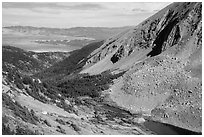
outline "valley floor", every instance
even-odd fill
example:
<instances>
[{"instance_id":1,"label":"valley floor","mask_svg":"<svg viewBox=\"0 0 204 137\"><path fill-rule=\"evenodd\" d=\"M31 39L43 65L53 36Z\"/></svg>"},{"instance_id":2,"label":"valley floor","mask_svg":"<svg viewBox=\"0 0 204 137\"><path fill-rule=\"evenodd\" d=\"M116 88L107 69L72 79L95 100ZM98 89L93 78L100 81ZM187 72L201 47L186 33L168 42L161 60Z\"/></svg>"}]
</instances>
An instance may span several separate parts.
<instances>
[{"instance_id":1,"label":"valley floor","mask_svg":"<svg viewBox=\"0 0 204 137\"><path fill-rule=\"evenodd\" d=\"M17 109L12 109L12 103L8 104L3 102L2 114L3 118L3 124L9 127L11 131L17 131L21 134L31 133L36 134L54 135L63 134L76 134L85 135L98 134L113 135L123 135L160 134L154 132L150 130L146 127L145 121L150 119L148 115L139 114L133 114L120 108L113 103L104 96L101 98L95 99L88 97L80 97L80 101L76 102L66 101L73 108L74 112L69 112L59 107L55 104L51 104L43 103L33 98L27 94L24 90L20 90L16 88L11 85L6 85L4 82L3 87L3 100L6 95L14 103L18 102L24 108L29 108L30 112L32 109L35 117L36 115L38 122L34 124L28 121L23 120L20 117L16 118ZM18 130L19 126L24 132ZM175 131L173 134L177 134Z\"/></svg>"},{"instance_id":2,"label":"valley floor","mask_svg":"<svg viewBox=\"0 0 204 137\"><path fill-rule=\"evenodd\" d=\"M10 130L16 130L16 126L19 125L26 130L30 130L38 134L84 134L82 135L91 134L110 134L108 135L115 134L115 135L122 134L152 134L152 132L148 131L145 127L139 124L141 120L138 116L134 118L129 114L125 111L120 110L121 112L117 110L112 110L108 106L101 103L88 97L83 99L77 104L73 103L72 105L76 112L72 113L68 112L58 107L54 104L46 104L39 101L26 94L25 91L21 91L11 87L3 84L3 94L10 97L13 102L18 102L22 106L31 110L33 110L39 121L37 124L33 124L24 121L20 118L16 118L15 113L8 104L3 103L3 107L2 112L4 121L6 121L4 124L10 127Z\"/></svg>"}]
</instances>

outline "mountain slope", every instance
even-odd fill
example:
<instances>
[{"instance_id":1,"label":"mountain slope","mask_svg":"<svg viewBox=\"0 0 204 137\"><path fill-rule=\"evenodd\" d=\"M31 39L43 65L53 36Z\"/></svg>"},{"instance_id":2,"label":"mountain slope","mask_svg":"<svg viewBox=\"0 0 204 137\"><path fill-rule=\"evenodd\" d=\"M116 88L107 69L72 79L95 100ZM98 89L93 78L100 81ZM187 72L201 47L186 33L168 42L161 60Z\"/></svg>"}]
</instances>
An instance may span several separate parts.
<instances>
[{"instance_id":1,"label":"mountain slope","mask_svg":"<svg viewBox=\"0 0 204 137\"><path fill-rule=\"evenodd\" d=\"M202 71L202 55L201 51L202 47L202 3L173 3L146 20L130 31L124 32L107 40L99 49L97 49L89 55L89 59L81 72L79 73L99 74L105 71L109 70L115 73L126 70L127 71L124 76L115 81L108 95L110 100L116 103L120 106L135 113L141 112L145 115L149 115L155 120L156 120L200 132L202 125L201 120L202 122L202 100L201 96L202 92L202 81L201 77Z\"/></svg>"},{"instance_id":2,"label":"mountain slope","mask_svg":"<svg viewBox=\"0 0 204 137\"><path fill-rule=\"evenodd\" d=\"M43 79L48 79L56 77L63 77L71 74L75 72L75 73L81 70L82 68L85 64L88 59L88 55L94 50L100 47L103 43L103 41L97 41L90 44L89 44L82 48L78 50L73 51L71 55L63 60L55 64L47 69L44 70L35 75L35 76L40 78Z\"/></svg>"},{"instance_id":3,"label":"mountain slope","mask_svg":"<svg viewBox=\"0 0 204 137\"><path fill-rule=\"evenodd\" d=\"M157 55L164 51L170 47L176 44L181 41L181 36L183 40L190 36L185 36L186 34L191 33L195 30L195 28L200 21L201 15L195 15L197 16L194 20L187 16L192 9L195 3L187 3L183 4L179 3L174 3L159 12L146 20L137 26L133 29L129 30L109 39L102 45L100 49L95 50L90 56L90 58L87 62L85 68L89 68L81 73L95 73L99 73L106 70L111 69L116 69L124 66L128 66L128 64L132 62L123 58L128 58L128 56L134 56L129 58L135 58L138 62L145 58ZM104 65L110 65L105 69L101 70L96 66L101 66L96 64L96 63ZM186 19L186 28L183 24ZM187 26L188 27L193 29L192 30L188 30ZM141 53L143 55L137 55ZM103 59L108 61L102 61ZM100 62L102 62L108 63L106 64ZM193 15L188 15L191 16Z\"/></svg>"},{"instance_id":4,"label":"mountain slope","mask_svg":"<svg viewBox=\"0 0 204 137\"><path fill-rule=\"evenodd\" d=\"M2 63L3 71L5 71L5 72L9 69L14 69L14 68L22 72L22 73L26 73L31 74L36 73L43 70L43 69L47 68L60 61L64 59L70 55L70 53L62 52L49 52L41 53L29 52L19 48L10 46L3 46L2 49Z\"/></svg>"}]
</instances>

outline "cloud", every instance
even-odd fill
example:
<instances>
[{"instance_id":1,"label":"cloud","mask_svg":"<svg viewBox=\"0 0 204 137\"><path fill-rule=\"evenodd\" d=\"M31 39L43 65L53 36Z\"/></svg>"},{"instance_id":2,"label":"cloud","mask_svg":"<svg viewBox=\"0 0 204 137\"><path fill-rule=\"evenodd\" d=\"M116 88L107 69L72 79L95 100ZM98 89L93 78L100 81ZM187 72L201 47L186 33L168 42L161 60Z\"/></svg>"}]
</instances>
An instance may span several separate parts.
<instances>
[{"instance_id":1,"label":"cloud","mask_svg":"<svg viewBox=\"0 0 204 137\"><path fill-rule=\"evenodd\" d=\"M42 3L44 2L40 3L28 2L3 2L2 4L2 8L14 8L27 9L40 8L44 7L48 7L53 8L51 7L56 7L57 4L55 3Z\"/></svg>"},{"instance_id":2,"label":"cloud","mask_svg":"<svg viewBox=\"0 0 204 137\"><path fill-rule=\"evenodd\" d=\"M136 8L132 9L132 11L141 12L148 12L148 10L143 9L139 8Z\"/></svg>"},{"instance_id":3,"label":"cloud","mask_svg":"<svg viewBox=\"0 0 204 137\"><path fill-rule=\"evenodd\" d=\"M29 3L21 2L2 2L2 20L3 26L7 26L15 23L19 25L30 26L59 27L64 28L69 27L86 26L95 27L93 26L110 27L115 27L132 25L136 25L148 17L154 14L156 10L160 10L170 3L155 3L121 2L75 2L77 3L71 2L61 2L57 3L57 2L53 3L51 2L47 3L43 2L42 3L28 2Z\"/></svg>"},{"instance_id":4,"label":"cloud","mask_svg":"<svg viewBox=\"0 0 204 137\"><path fill-rule=\"evenodd\" d=\"M105 9L105 7L99 4L95 3L73 3L69 2L65 3L64 2L56 3L47 3L41 2L43 3L27 2L3 2L2 5L2 7L7 9L10 8L24 9L28 9L39 12L39 11L43 11L42 9L44 8L52 10L63 10L61 9L66 10L94 10Z\"/></svg>"},{"instance_id":5,"label":"cloud","mask_svg":"<svg viewBox=\"0 0 204 137\"><path fill-rule=\"evenodd\" d=\"M75 4L71 3L64 3L64 5L63 5L59 3L62 7L63 6L68 9L75 10L96 10L105 9L105 7L99 4L95 3L78 3L80 4L74 3Z\"/></svg>"}]
</instances>

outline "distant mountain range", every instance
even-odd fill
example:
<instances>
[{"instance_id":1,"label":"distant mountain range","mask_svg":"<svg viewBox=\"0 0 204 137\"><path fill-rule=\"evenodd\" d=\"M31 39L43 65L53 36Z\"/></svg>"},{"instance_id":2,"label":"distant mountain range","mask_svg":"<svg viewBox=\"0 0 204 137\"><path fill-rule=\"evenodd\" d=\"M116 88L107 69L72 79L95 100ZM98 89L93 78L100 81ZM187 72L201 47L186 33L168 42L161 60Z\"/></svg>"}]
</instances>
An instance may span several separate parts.
<instances>
[{"instance_id":1,"label":"distant mountain range","mask_svg":"<svg viewBox=\"0 0 204 137\"><path fill-rule=\"evenodd\" d=\"M3 27L3 28L12 30L17 32L26 33L40 34L45 35L53 34L60 35L70 36L83 37L93 38L98 40L102 40L106 39L123 31L129 29L133 28L132 26L118 27L113 28L99 27L83 27L65 28L51 28L41 27L23 26L6 26L8 27Z\"/></svg>"},{"instance_id":2,"label":"distant mountain range","mask_svg":"<svg viewBox=\"0 0 204 137\"><path fill-rule=\"evenodd\" d=\"M56 51L69 52L74 50L79 49L90 43L100 40L104 40L123 31L128 30L133 27L110 28L94 27L80 27L64 29L56 28L51 28L24 26L11 26L9 27L3 27L2 32L2 41L3 45L8 45L17 47L25 50L37 52L47 52L52 51L52 52Z\"/></svg>"}]
</instances>

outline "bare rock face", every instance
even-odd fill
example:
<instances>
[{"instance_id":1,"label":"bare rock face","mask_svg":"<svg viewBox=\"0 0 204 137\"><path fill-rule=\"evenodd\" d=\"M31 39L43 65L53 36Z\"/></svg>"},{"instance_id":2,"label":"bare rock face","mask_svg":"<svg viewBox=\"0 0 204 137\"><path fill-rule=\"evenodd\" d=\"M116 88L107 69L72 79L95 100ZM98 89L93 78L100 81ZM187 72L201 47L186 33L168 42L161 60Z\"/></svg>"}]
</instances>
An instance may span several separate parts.
<instances>
[{"instance_id":1,"label":"bare rock face","mask_svg":"<svg viewBox=\"0 0 204 137\"><path fill-rule=\"evenodd\" d=\"M176 45L184 39L190 36L188 34L192 35L201 20L201 4L197 3L174 3L159 12L146 20L131 30L129 30L107 40L100 48L96 50L89 56L89 60L87 61L86 66L91 66L98 62L102 60L106 57L110 55L109 59L113 64L118 62L122 59L127 57L134 53L134 51L139 51L147 49L152 49L146 56L152 57L158 55L171 47Z\"/></svg>"},{"instance_id":2,"label":"bare rock face","mask_svg":"<svg viewBox=\"0 0 204 137\"><path fill-rule=\"evenodd\" d=\"M133 113L142 112L140 113L151 115L156 120L174 125L195 131L202 132L202 100L201 96L202 92L202 77L201 79L202 70L202 3L173 3L146 20L131 30L122 33L106 41L103 46L93 52L89 57L86 65L93 69L88 68L86 72L90 73L94 71L94 68L99 69L95 66L109 66L101 71L110 70L125 70L127 71L124 76L116 81L111 88L110 98L120 106L127 109ZM139 54L143 54L140 60ZM108 62L112 62L111 66ZM120 64L117 66L114 64Z\"/></svg>"}]
</instances>

